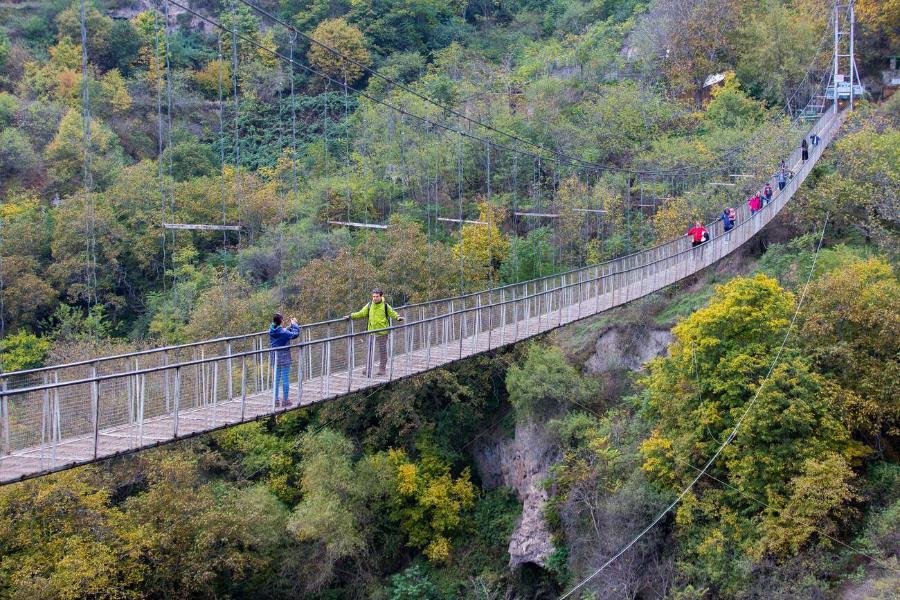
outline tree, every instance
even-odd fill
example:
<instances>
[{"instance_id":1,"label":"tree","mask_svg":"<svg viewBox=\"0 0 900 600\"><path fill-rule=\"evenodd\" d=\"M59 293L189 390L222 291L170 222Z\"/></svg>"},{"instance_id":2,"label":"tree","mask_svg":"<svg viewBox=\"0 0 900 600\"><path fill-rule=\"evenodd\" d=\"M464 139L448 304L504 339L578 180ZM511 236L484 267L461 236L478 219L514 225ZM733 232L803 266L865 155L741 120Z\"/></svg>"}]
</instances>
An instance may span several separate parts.
<instances>
[{"instance_id":1,"label":"tree","mask_svg":"<svg viewBox=\"0 0 900 600\"><path fill-rule=\"evenodd\" d=\"M218 170L216 166L217 159L211 147L194 139L188 139L179 142L165 149L159 160L167 166L171 163L171 177L178 182L183 182L191 179L215 175Z\"/></svg>"},{"instance_id":2,"label":"tree","mask_svg":"<svg viewBox=\"0 0 900 600\"><path fill-rule=\"evenodd\" d=\"M315 544L309 571L310 576L305 583L308 592L317 591L329 582L339 561L348 561L361 569L367 564L366 548L375 542L374 525L384 508L384 499L389 493L389 474L372 460L364 459L356 463L352 459L352 444L346 437L330 429L305 434L302 440L301 452L303 456L301 481L303 500L296 506L287 527L299 540Z\"/></svg>"},{"instance_id":3,"label":"tree","mask_svg":"<svg viewBox=\"0 0 900 600\"><path fill-rule=\"evenodd\" d=\"M515 364L507 371L506 384L510 399L519 419L523 421L540 421L569 405L582 406L593 402L597 392L596 385L590 380L581 376L566 360L559 348L543 346L535 343L529 346L526 361L520 366Z\"/></svg>"},{"instance_id":4,"label":"tree","mask_svg":"<svg viewBox=\"0 0 900 600\"><path fill-rule=\"evenodd\" d=\"M389 502L391 518L397 522L408 537L408 545L417 548L423 548L426 556L432 563L442 563L449 560L451 552L451 538L459 529L462 523L462 513L474 505L475 491L470 479L469 469L465 468L457 478L453 478L448 465L429 452L425 452L417 463L410 460L403 450L390 450L374 458L374 463L380 465L378 471L387 471L391 493Z\"/></svg>"},{"instance_id":5,"label":"tree","mask_svg":"<svg viewBox=\"0 0 900 600\"><path fill-rule=\"evenodd\" d=\"M361 77L365 70L371 63L371 58L366 47L365 39L362 32L342 18L323 20L310 35L319 44L313 43L308 52L308 58L315 68L340 81L344 81L349 85L354 83ZM336 50L339 55L323 46Z\"/></svg>"},{"instance_id":6,"label":"tree","mask_svg":"<svg viewBox=\"0 0 900 600\"><path fill-rule=\"evenodd\" d=\"M729 63L735 49L735 41L732 37L741 16L738 0L666 0L659 5L661 25L658 30L659 44L664 50L664 63L670 81L675 88L691 93L699 107L704 82L708 76L724 70Z\"/></svg>"},{"instance_id":7,"label":"tree","mask_svg":"<svg viewBox=\"0 0 900 600\"><path fill-rule=\"evenodd\" d=\"M297 317L310 322L346 315L362 306L368 300L371 289L378 283L378 273L370 262L352 251L341 248L333 258L328 257L313 260L299 270L294 277L294 284L302 301L298 304Z\"/></svg>"},{"instance_id":8,"label":"tree","mask_svg":"<svg viewBox=\"0 0 900 600\"><path fill-rule=\"evenodd\" d=\"M0 130L10 125L19 107L19 101L15 96L7 92L0 92Z\"/></svg>"},{"instance_id":9,"label":"tree","mask_svg":"<svg viewBox=\"0 0 900 600\"><path fill-rule=\"evenodd\" d=\"M743 418L736 436L708 471L710 477L699 480L679 506L675 517L683 561L691 565L692 583L712 583L726 596L742 585L749 565L767 556L785 557L814 542L828 544L816 532L831 533L850 513L852 471L849 464L864 453L838 415L847 393L810 369L794 348L785 348L770 377L766 377L794 309L794 297L766 276L739 278L717 288L710 303L674 327L674 340L666 357L652 361L642 383L646 412L654 428L641 447L644 471L660 489L679 490L696 477L698 469L728 437L738 418ZM818 480L818 495L812 502L810 481ZM768 505L761 509L757 499Z\"/></svg>"},{"instance_id":10,"label":"tree","mask_svg":"<svg viewBox=\"0 0 900 600\"><path fill-rule=\"evenodd\" d=\"M123 48L113 48L112 43L121 40L110 37L114 30L114 21L90 2L85 8L85 23L87 34L87 48L88 56L91 61L111 68L116 61L111 57ZM71 6L58 14L56 18L59 39L73 43L81 41L81 23L80 8L78 3L73 2Z\"/></svg>"},{"instance_id":11,"label":"tree","mask_svg":"<svg viewBox=\"0 0 900 600\"><path fill-rule=\"evenodd\" d=\"M84 184L83 179L83 172L85 153L85 138L83 126L82 114L71 108L62 119L55 137L47 147L44 153L50 172L62 194L69 194ZM112 183L124 161L118 139L114 132L99 119L92 119L90 125L90 154L91 158L89 172L95 189L103 189Z\"/></svg>"},{"instance_id":12,"label":"tree","mask_svg":"<svg viewBox=\"0 0 900 600\"><path fill-rule=\"evenodd\" d=\"M747 129L759 124L765 116L765 110L762 104L748 97L740 88L740 83L732 71L725 75L724 84L712 91L712 98L704 114L704 118L719 127Z\"/></svg>"},{"instance_id":13,"label":"tree","mask_svg":"<svg viewBox=\"0 0 900 600\"><path fill-rule=\"evenodd\" d=\"M0 368L6 372L42 367L50 349L50 341L23 330L16 333L8 335L0 340Z\"/></svg>"},{"instance_id":14,"label":"tree","mask_svg":"<svg viewBox=\"0 0 900 600\"><path fill-rule=\"evenodd\" d=\"M437 588L430 580L427 575L419 565L415 565L391 577L390 600L438 600L440 596Z\"/></svg>"},{"instance_id":15,"label":"tree","mask_svg":"<svg viewBox=\"0 0 900 600\"><path fill-rule=\"evenodd\" d=\"M3 564L6 586L15 592L14 597L72 598L89 596L99 598L129 598L145 572L124 550L119 532L112 526L120 512L111 506L108 489L96 485L91 468L83 468L17 485L6 486L0 490L0 546L3 550ZM114 596L112 590L120 590Z\"/></svg>"},{"instance_id":16,"label":"tree","mask_svg":"<svg viewBox=\"0 0 900 600\"><path fill-rule=\"evenodd\" d=\"M847 407L849 424L856 430L876 439L872 445L877 448L883 446L877 439L884 435L896 439L900 434L900 407L896 401L896 383L900 378L900 341L895 333L900 329L900 284L890 264L878 257L865 260L851 259L817 278L811 286L799 322L799 335L818 369L846 389L855 392L855 401Z\"/></svg>"},{"instance_id":17,"label":"tree","mask_svg":"<svg viewBox=\"0 0 900 600\"><path fill-rule=\"evenodd\" d=\"M762 98L775 106L782 106L800 83L819 47L819 43L827 23L826 3L818 3L819 7L806 10L797 3L786 3L775 0L767 0L759 10L754 10L740 29L740 42L738 46L737 75L755 96Z\"/></svg>"},{"instance_id":18,"label":"tree","mask_svg":"<svg viewBox=\"0 0 900 600\"><path fill-rule=\"evenodd\" d=\"M877 55L884 57L896 52L900 45L900 34L896 25L900 20L900 0L857 0L855 8L857 23L864 35L857 34L865 48L872 48L875 52L858 51L862 56Z\"/></svg>"},{"instance_id":19,"label":"tree","mask_svg":"<svg viewBox=\"0 0 900 600\"><path fill-rule=\"evenodd\" d=\"M897 231L900 221L897 210L900 185L900 133L891 123L890 117L875 111L855 116L847 126L848 132L833 145L833 158L836 169L817 181L814 188L802 190L800 197L801 219L808 221L820 219L830 213L832 223L842 228L853 228L865 238L890 251L896 247Z\"/></svg>"},{"instance_id":20,"label":"tree","mask_svg":"<svg viewBox=\"0 0 900 600\"><path fill-rule=\"evenodd\" d=\"M459 269L449 248L440 242L429 243L419 224L396 217L391 219L383 242L379 242L376 246L383 246L384 258L380 265L379 272L384 285L390 292L393 304L398 306L411 302L419 302L451 296L459 287Z\"/></svg>"},{"instance_id":21,"label":"tree","mask_svg":"<svg viewBox=\"0 0 900 600\"><path fill-rule=\"evenodd\" d=\"M500 269L500 275L503 282L512 283L543 277L555 272L554 250L551 240L552 233L549 227L540 227L529 232L527 237L512 236L509 241L509 252Z\"/></svg>"},{"instance_id":22,"label":"tree","mask_svg":"<svg viewBox=\"0 0 900 600\"><path fill-rule=\"evenodd\" d=\"M14 179L26 182L37 173L41 165L40 157L35 151L28 139L20 130L13 128L8 128L0 131L0 180L4 183Z\"/></svg>"},{"instance_id":23,"label":"tree","mask_svg":"<svg viewBox=\"0 0 900 600\"><path fill-rule=\"evenodd\" d=\"M455 260L461 261L465 279L469 284L470 288L481 289L485 284L496 280L497 272L509 251L509 243L500 230L500 225L505 217L504 211L489 204L483 200L479 204L479 219L484 224L462 224L461 237L453 248Z\"/></svg>"}]
</instances>

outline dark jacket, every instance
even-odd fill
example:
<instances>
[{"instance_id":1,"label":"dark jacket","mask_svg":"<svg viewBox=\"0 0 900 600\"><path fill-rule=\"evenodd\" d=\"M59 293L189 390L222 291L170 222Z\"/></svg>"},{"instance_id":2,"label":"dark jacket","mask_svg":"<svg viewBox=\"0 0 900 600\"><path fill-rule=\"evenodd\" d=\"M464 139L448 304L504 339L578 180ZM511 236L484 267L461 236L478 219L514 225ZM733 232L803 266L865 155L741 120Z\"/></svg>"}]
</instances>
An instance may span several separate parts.
<instances>
[{"instance_id":1,"label":"dark jacket","mask_svg":"<svg viewBox=\"0 0 900 600\"><path fill-rule=\"evenodd\" d=\"M269 331L270 345L271 348L284 348L274 352L277 367L291 366L291 355L290 348L286 348L293 339L297 338L300 334L300 329L298 325L291 325L287 328L272 324Z\"/></svg>"},{"instance_id":2,"label":"dark jacket","mask_svg":"<svg viewBox=\"0 0 900 600\"><path fill-rule=\"evenodd\" d=\"M723 230L727 232L731 230L734 226L734 221L730 218L728 209L725 209L722 214L721 219L723 223Z\"/></svg>"}]
</instances>

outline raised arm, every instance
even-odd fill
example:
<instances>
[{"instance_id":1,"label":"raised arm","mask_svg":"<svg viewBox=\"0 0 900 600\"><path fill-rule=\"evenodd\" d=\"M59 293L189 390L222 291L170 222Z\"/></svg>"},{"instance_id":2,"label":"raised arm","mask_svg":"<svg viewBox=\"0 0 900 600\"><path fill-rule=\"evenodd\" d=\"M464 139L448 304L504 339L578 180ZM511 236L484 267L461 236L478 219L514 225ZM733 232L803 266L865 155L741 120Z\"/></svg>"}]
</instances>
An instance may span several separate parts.
<instances>
[{"instance_id":1,"label":"raised arm","mask_svg":"<svg viewBox=\"0 0 900 600\"><path fill-rule=\"evenodd\" d=\"M350 314L350 319L361 319L367 317L369 312L369 306L368 302L362 309L356 312Z\"/></svg>"}]
</instances>

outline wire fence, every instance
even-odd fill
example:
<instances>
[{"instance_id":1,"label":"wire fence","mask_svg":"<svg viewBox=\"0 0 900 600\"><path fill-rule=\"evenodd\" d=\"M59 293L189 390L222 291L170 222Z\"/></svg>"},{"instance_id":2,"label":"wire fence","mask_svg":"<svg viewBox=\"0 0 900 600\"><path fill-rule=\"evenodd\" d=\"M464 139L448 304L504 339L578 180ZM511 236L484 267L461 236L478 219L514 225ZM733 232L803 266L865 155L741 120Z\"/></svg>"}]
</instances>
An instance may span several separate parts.
<instances>
[{"instance_id":1,"label":"wire fence","mask_svg":"<svg viewBox=\"0 0 900 600\"><path fill-rule=\"evenodd\" d=\"M723 232L721 221L708 224L711 240L697 247L682 238L605 263L503 287L397 309L406 321L379 332L355 331L349 319L303 325L300 338L278 357L268 347L268 335L257 333L0 375L0 484L10 482L203 433L287 410L276 403L274 383L286 375L293 404L309 405L419 373L465 357L514 343L645 296L706 268L735 250L761 230L794 195L843 120L844 114L827 111L810 129L822 142L809 148L809 161L801 161L799 148L785 162L796 167L793 179L761 210L751 215L743 201L738 208L738 220L731 232Z\"/></svg>"}]
</instances>

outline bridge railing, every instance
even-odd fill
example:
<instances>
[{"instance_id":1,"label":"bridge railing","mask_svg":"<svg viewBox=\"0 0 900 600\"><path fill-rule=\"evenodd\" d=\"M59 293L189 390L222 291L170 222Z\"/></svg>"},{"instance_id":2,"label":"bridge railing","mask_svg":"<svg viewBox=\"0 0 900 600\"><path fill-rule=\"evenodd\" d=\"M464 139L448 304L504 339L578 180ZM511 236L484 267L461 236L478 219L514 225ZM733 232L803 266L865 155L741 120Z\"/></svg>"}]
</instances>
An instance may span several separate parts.
<instances>
[{"instance_id":1,"label":"bridge railing","mask_svg":"<svg viewBox=\"0 0 900 600\"><path fill-rule=\"evenodd\" d=\"M710 223L712 240L693 249L686 237L625 257L575 271L404 309L408 320L386 330L390 358L387 375L381 380L364 377L363 370L374 367L378 339L374 334L337 329L334 322L322 324L325 334L305 337L290 347L294 364L291 385L304 404L319 402L388 380L407 376L467 356L518 341L649 294L707 267L745 243L779 212L812 168L843 116L826 113L813 127L823 143L810 148L810 158L772 202L752 217L741 202L738 223L728 234L721 231L721 223ZM42 371L38 384L0 391L0 483L200 433L278 412L272 392L276 369L266 339L256 334L161 351L168 363L144 366L135 356L126 359L124 372L104 373L88 362L89 374L64 380L57 371Z\"/></svg>"}]
</instances>

